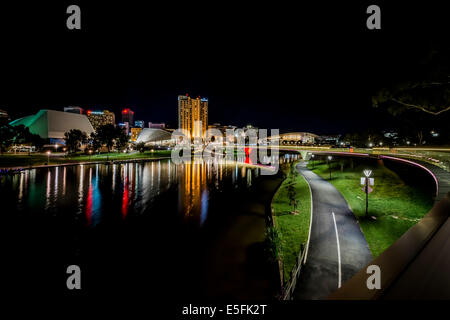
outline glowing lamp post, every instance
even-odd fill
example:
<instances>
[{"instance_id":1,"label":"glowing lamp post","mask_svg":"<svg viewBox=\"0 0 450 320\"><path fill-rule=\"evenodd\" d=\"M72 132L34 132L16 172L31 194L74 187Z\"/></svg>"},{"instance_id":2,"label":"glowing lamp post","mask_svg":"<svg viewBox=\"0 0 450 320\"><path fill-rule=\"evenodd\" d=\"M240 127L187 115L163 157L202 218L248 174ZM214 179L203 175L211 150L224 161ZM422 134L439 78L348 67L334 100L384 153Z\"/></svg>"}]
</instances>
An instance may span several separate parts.
<instances>
[{"instance_id":1,"label":"glowing lamp post","mask_svg":"<svg viewBox=\"0 0 450 320\"><path fill-rule=\"evenodd\" d=\"M329 178L331 181L331 168L330 163L332 159L332 156L331 155L327 157L329 170Z\"/></svg>"},{"instance_id":2,"label":"glowing lamp post","mask_svg":"<svg viewBox=\"0 0 450 320\"><path fill-rule=\"evenodd\" d=\"M92 150L89 150L89 162L91 159Z\"/></svg>"},{"instance_id":3,"label":"glowing lamp post","mask_svg":"<svg viewBox=\"0 0 450 320\"><path fill-rule=\"evenodd\" d=\"M369 187L374 185L374 178L368 178L371 176L372 172L372 170L369 170L367 169L363 171L364 177L361 177L361 185L363 185L365 186L361 189L365 192L366 196L366 217L368 214L368 194L372 192L374 190L373 189Z\"/></svg>"},{"instance_id":4,"label":"glowing lamp post","mask_svg":"<svg viewBox=\"0 0 450 320\"><path fill-rule=\"evenodd\" d=\"M46 152L48 160L47 162L47 166L49 163L49 157L51 152L49 151Z\"/></svg>"},{"instance_id":5,"label":"glowing lamp post","mask_svg":"<svg viewBox=\"0 0 450 320\"><path fill-rule=\"evenodd\" d=\"M313 169L315 168L314 163L314 159L315 155L313 153L311 156L312 159Z\"/></svg>"}]
</instances>

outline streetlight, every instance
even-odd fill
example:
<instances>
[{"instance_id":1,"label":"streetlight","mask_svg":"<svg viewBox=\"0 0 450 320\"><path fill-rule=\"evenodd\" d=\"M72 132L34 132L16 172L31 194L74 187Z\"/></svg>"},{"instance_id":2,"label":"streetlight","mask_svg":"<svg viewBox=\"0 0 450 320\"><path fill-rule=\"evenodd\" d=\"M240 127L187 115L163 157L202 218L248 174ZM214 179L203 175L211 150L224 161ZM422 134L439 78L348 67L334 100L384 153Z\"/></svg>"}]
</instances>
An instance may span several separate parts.
<instances>
[{"instance_id":1,"label":"streetlight","mask_svg":"<svg viewBox=\"0 0 450 320\"><path fill-rule=\"evenodd\" d=\"M315 168L314 163L314 159L315 155L313 153L311 156L312 159L313 169Z\"/></svg>"},{"instance_id":2,"label":"streetlight","mask_svg":"<svg viewBox=\"0 0 450 320\"><path fill-rule=\"evenodd\" d=\"M332 157L330 154L327 158L328 160L329 174L329 178L331 181L331 168L330 163L332 159Z\"/></svg>"},{"instance_id":3,"label":"streetlight","mask_svg":"<svg viewBox=\"0 0 450 320\"><path fill-rule=\"evenodd\" d=\"M49 157L51 152L49 151L45 152L47 153L47 159L48 157L47 166L49 163Z\"/></svg>"},{"instance_id":4,"label":"streetlight","mask_svg":"<svg viewBox=\"0 0 450 320\"><path fill-rule=\"evenodd\" d=\"M364 190L366 194L366 217L368 214L368 201L369 187L369 183L372 184L373 184L373 178L369 179L372 173L372 170L365 169L363 172L365 178L362 178L365 186L364 189Z\"/></svg>"},{"instance_id":5,"label":"streetlight","mask_svg":"<svg viewBox=\"0 0 450 320\"><path fill-rule=\"evenodd\" d=\"M89 150L89 162L91 159L92 150Z\"/></svg>"}]
</instances>

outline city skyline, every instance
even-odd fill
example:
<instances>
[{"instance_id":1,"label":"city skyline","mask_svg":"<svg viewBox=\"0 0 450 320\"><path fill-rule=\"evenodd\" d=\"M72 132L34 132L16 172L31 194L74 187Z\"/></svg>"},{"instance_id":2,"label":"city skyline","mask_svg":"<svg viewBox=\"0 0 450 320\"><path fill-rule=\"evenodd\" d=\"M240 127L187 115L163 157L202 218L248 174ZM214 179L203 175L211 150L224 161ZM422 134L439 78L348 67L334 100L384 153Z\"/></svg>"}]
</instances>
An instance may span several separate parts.
<instances>
[{"instance_id":1,"label":"city skyline","mask_svg":"<svg viewBox=\"0 0 450 320\"><path fill-rule=\"evenodd\" d=\"M24 40L8 48L5 58L21 57L21 65L5 65L3 73L7 80L0 104L0 109L7 109L15 119L36 110L71 105L92 106L113 111L118 115L124 105L136 111L136 116L155 122L164 122L173 127L177 127L177 111L172 108L179 94L188 93L192 96L206 96L214 107L209 112L210 121L245 126L250 122L257 127L274 128L291 131L301 124L302 130L322 134L343 133L368 127L393 127L403 118L388 115L382 110L372 107L370 96L385 83L409 74L434 50L449 48L444 42L446 19L429 21L417 18L425 9L411 5L401 9L385 4L387 12L395 11L382 19L388 31L381 30L377 33L369 33L360 17L365 15L363 7L341 4L328 5L325 13L319 5L309 4L303 10L312 13L298 20L295 15L296 10L273 9L286 18L271 27L263 23L273 13L266 7L257 8L257 15L250 6L244 6L234 20L234 24L228 27L227 13L233 13L227 8L220 16L217 12L208 14L208 8L198 5L185 7L185 12L200 13L210 25L206 30L199 23L184 25L181 13L172 14L169 8L162 8L157 18L145 24L127 15L117 24L103 28L105 14L89 22L83 41L63 28L52 28L56 21L46 20L39 24L49 37L38 45L33 38L34 32L25 23L17 30ZM195 40L204 50L196 51L184 50L181 43L194 34ZM165 36L155 33L158 25L165 25L167 19L173 26ZM59 56L68 64L67 68L46 68ZM415 23L396 24L394 13L399 13ZM24 43L43 48L31 56L24 55L28 50ZM111 14L120 12L120 8L111 5ZM317 13L323 23L316 25ZM148 44L141 42L143 38L151 39ZM421 45L410 47L415 40ZM44 10L36 5L36 13ZM313 36L310 24L316 28ZM91 47L87 52L82 46ZM43 80L41 74L49 74ZM59 38L57 45L52 39ZM20 76L26 71L27 77Z\"/></svg>"}]
</instances>

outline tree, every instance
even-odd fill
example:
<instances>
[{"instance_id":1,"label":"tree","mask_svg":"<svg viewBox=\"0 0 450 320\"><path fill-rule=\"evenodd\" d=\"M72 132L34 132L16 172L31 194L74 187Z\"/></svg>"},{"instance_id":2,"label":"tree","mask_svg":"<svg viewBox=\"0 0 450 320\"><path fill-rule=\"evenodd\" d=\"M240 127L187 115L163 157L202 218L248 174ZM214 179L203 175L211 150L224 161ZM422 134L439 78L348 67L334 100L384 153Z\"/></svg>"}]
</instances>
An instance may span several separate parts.
<instances>
[{"instance_id":1,"label":"tree","mask_svg":"<svg viewBox=\"0 0 450 320\"><path fill-rule=\"evenodd\" d=\"M82 130L74 129L69 130L71 131L65 132L64 137L67 148L69 153L73 153L77 151L78 151L82 144L85 144L87 141L87 137L86 133L81 131Z\"/></svg>"},{"instance_id":2,"label":"tree","mask_svg":"<svg viewBox=\"0 0 450 320\"><path fill-rule=\"evenodd\" d=\"M141 153L143 153L145 150L145 144L144 142L140 142L136 144L136 149Z\"/></svg>"},{"instance_id":3,"label":"tree","mask_svg":"<svg viewBox=\"0 0 450 320\"><path fill-rule=\"evenodd\" d=\"M372 98L372 104L375 108L381 105L385 105L390 113L394 115L400 114L408 110L414 110L426 113L435 116L441 115L441 114L450 110L450 81L445 82L428 82L418 83L410 82L400 84L393 88L384 88L377 92Z\"/></svg>"},{"instance_id":4,"label":"tree","mask_svg":"<svg viewBox=\"0 0 450 320\"><path fill-rule=\"evenodd\" d=\"M102 146L103 145L101 140L100 140L98 135L96 132L92 132L89 137L89 142L91 146L91 147L94 151L98 151Z\"/></svg>"},{"instance_id":5,"label":"tree","mask_svg":"<svg viewBox=\"0 0 450 320\"><path fill-rule=\"evenodd\" d=\"M96 132L96 136L99 144L107 146L108 152L110 152L114 145L116 134L116 130L115 126L111 124L107 124L99 127Z\"/></svg>"},{"instance_id":6,"label":"tree","mask_svg":"<svg viewBox=\"0 0 450 320\"><path fill-rule=\"evenodd\" d=\"M0 152L1 154L8 149L11 145L16 144L29 144L34 145L38 149L42 148L45 142L39 135L31 133L28 128L22 125L14 126L7 124L0 127Z\"/></svg>"},{"instance_id":7,"label":"tree","mask_svg":"<svg viewBox=\"0 0 450 320\"><path fill-rule=\"evenodd\" d=\"M292 214L296 214L297 212L297 204L298 204L296 188L295 189L296 179L298 175L298 174L295 168L295 164L293 163L292 163L290 168L290 172L288 180L287 190L288 196L290 203L293 207L293 211Z\"/></svg>"},{"instance_id":8,"label":"tree","mask_svg":"<svg viewBox=\"0 0 450 320\"><path fill-rule=\"evenodd\" d=\"M37 150L41 150L45 143L45 139L41 138L38 134L33 134L31 133L29 137L29 141L33 147L34 146L35 146Z\"/></svg>"},{"instance_id":9,"label":"tree","mask_svg":"<svg viewBox=\"0 0 450 320\"><path fill-rule=\"evenodd\" d=\"M272 262L276 262L282 258L282 240L280 232L275 228L275 227L271 226L266 228L265 235L264 245L268 260Z\"/></svg>"},{"instance_id":10,"label":"tree","mask_svg":"<svg viewBox=\"0 0 450 320\"><path fill-rule=\"evenodd\" d=\"M425 114L433 116L440 116L450 111L450 63L448 50L440 50L432 49L427 55L416 61L407 69L412 70L412 74L408 74L406 78L398 78L393 80L393 84L380 89L372 96L372 106L377 107L382 106L386 107L389 112L394 115L400 114L410 110L415 110L421 114ZM399 77L403 77L402 73Z\"/></svg>"},{"instance_id":11,"label":"tree","mask_svg":"<svg viewBox=\"0 0 450 320\"><path fill-rule=\"evenodd\" d=\"M128 137L122 128L118 127L117 127L115 131L115 136L114 134L116 148L117 148L119 152L127 148L129 139Z\"/></svg>"},{"instance_id":12,"label":"tree","mask_svg":"<svg viewBox=\"0 0 450 320\"><path fill-rule=\"evenodd\" d=\"M14 141L15 133L14 127L8 124L7 124L0 127L0 154L2 154L11 146Z\"/></svg>"}]
</instances>

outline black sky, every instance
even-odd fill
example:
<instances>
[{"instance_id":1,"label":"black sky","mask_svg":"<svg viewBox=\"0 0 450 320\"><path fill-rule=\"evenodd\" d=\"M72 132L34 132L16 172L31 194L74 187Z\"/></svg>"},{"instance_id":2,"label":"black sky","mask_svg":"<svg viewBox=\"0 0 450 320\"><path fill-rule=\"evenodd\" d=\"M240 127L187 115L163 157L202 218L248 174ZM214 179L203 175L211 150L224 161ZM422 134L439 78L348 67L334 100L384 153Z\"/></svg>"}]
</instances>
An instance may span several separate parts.
<instances>
[{"instance_id":1,"label":"black sky","mask_svg":"<svg viewBox=\"0 0 450 320\"><path fill-rule=\"evenodd\" d=\"M52 4L41 2L4 5L1 9L0 23L2 67L2 86L0 90L0 108L5 109L15 118L45 108L60 109L70 104L92 109L109 108L119 114L120 108L129 107L135 110L135 118L155 122L165 122L175 126L177 119L177 95L188 93L193 96L201 95L209 98L209 122L239 125L251 124L265 128L331 133L353 131L367 126L382 127L395 126L395 122L384 111L372 108L370 96L378 88L401 76L408 74L432 48L448 46L448 19L444 8L427 2L413 5L406 1L393 4L377 1L382 11L382 30L370 31L365 26L367 2L346 1L302 3L280 2L239 2L221 1L178 3L171 1L147 6L129 1L113 4L109 2L75 1ZM65 28L66 8L70 4L79 4L82 11L82 31L70 31Z\"/></svg>"}]
</instances>

